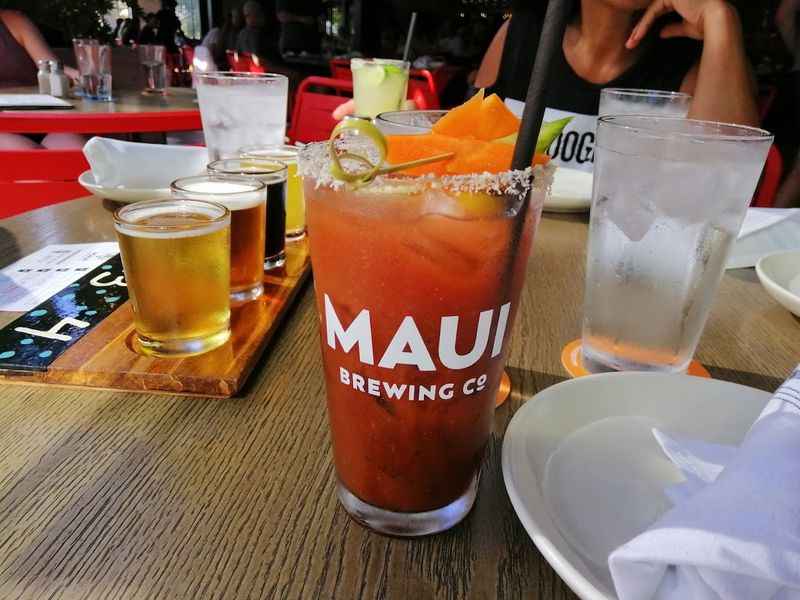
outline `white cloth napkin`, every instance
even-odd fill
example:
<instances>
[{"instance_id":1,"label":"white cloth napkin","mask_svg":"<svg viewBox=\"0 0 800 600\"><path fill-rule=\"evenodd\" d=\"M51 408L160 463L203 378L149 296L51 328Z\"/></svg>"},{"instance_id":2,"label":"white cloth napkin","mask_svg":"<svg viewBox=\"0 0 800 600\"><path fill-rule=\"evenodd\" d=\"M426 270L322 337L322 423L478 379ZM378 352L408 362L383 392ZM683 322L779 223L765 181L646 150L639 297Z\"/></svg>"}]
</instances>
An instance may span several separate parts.
<instances>
[{"instance_id":1,"label":"white cloth napkin","mask_svg":"<svg viewBox=\"0 0 800 600\"><path fill-rule=\"evenodd\" d=\"M99 137L93 137L84 145L83 152L90 166L96 183L104 187L123 187L133 189L159 189L168 188L171 182L178 178L205 173L208 156L206 148L129 142Z\"/></svg>"},{"instance_id":2,"label":"white cloth napkin","mask_svg":"<svg viewBox=\"0 0 800 600\"><path fill-rule=\"evenodd\" d=\"M666 491L676 505L647 530L613 552L608 559L619 600L800 600L800 370L799 366L771 399L738 448L672 438L660 432L654 432L665 453L687 478L685 482Z\"/></svg>"},{"instance_id":3,"label":"white cloth napkin","mask_svg":"<svg viewBox=\"0 0 800 600\"><path fill-rule=\"evenodd\" d=\"M732 250L727 263L727 268L741 268L754 266L761 257L775 252L800 248L800 209L749 208L744 219L737 239Z\"/></svg>"}]
</instances>

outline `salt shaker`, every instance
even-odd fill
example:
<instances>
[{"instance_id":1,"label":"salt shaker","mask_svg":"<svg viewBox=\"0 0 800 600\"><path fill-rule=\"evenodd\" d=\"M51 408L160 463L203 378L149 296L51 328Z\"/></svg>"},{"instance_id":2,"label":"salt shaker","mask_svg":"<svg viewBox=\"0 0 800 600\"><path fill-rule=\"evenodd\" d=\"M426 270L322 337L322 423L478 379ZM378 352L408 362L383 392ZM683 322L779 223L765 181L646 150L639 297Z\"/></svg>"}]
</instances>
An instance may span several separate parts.
<instances>
[{"instance_id":1,"label":"salt shaker","mask_svg":"<svg viewBox=\"0 0 800 600\"><path fill-rule=\"evenodd\" d=\"M48 60L38 60L37 63L38 70L37 75L39 94L51 94L50 75L50 66Z\"/></svg>"},{"instance_id":2,"label":"salt shaker","mask_svg":"<svg viewBox=\"0 0 800 600\"><path fill-rule=\"evenodd\" d=\"M69 87L68 79L65 73L63 72L61 62L57 60L49 60L50 70L50 92L53 96L60 97L66 97Z\"/></svg>"}]
</instances>

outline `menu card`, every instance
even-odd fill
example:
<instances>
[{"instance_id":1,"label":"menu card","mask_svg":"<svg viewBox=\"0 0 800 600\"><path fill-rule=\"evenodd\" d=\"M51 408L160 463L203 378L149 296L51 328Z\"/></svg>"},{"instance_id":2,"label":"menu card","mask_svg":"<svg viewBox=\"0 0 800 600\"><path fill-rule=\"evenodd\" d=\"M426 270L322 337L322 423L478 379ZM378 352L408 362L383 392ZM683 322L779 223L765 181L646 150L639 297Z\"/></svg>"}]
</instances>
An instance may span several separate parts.
<instances>
[{"instance_id":1,"label":"menu card","mask_svg":"<svg viewBox=\"0 0 800 600\"><path fill-rule=\"evenodd\" d=\"M26 311L33 308L119 252L117 242L104 242L100 243L49 245L0 270L0 311Z\"/></svg>"}]
</instances>

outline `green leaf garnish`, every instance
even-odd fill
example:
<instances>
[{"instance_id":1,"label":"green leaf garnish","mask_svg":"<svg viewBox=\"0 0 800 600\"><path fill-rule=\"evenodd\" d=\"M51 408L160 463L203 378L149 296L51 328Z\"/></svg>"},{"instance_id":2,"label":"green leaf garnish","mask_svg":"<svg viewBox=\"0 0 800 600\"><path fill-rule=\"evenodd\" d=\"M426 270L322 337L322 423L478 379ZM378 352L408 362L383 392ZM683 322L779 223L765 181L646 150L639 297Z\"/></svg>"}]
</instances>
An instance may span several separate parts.
<instances>
[{"instance_id":1,"label":"green leaf garnish","mask_svg":"<svg viewBox=\"0 0 800 600\"><path fill-rule=\"evenodd\" d=\"M560 119L544 123L543 123L539 133L536 145L536 153L544 153L571 120L573 120L573 116Z\"/></svg>"}]
</instances>

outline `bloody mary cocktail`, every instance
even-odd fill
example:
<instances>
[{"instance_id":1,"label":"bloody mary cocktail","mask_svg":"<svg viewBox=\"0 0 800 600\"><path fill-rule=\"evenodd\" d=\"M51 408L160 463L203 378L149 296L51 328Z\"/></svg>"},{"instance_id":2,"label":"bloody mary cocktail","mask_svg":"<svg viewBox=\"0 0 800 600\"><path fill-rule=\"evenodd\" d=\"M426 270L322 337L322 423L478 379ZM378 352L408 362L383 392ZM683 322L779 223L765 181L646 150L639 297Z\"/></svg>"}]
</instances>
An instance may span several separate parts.
<instances>
[{"instance_id":1,"label":"bloody mary cocktail","mask_svg":"<svg viewBox=\"0 0 800 600\"><path fill-rule=\"evenodd\" d=\"M531 170L477 175L398 177L381 176L367 186L355 188L328 177L327 145L309 145L301 154L301 171L305 180L309 236L319 316L328 405L340 499L352 517L379 531L399 535L419 535L448 529L468 514L475 497L479 466L492 429L494 404L534 233L541 209L547 177L537 177L537 192L528 200Z\"/></svg>"}]
</instances>

